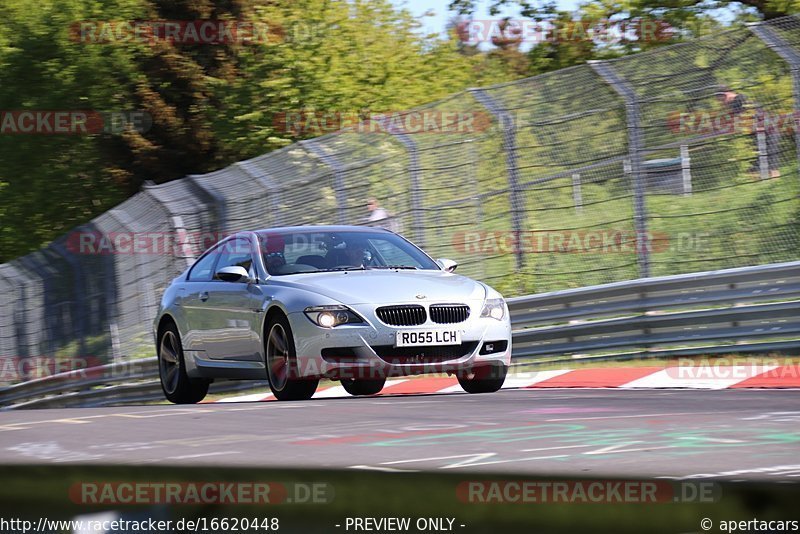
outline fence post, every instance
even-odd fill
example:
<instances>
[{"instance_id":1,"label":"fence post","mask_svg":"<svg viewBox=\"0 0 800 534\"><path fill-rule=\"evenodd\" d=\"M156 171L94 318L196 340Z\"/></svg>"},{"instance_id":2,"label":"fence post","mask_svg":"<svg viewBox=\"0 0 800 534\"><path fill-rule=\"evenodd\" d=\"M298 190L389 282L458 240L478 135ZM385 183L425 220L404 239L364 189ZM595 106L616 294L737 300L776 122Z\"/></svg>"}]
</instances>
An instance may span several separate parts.
<instances>
[{"instance_id":1,"label":"fence post","mask_svg":"<svg viewBox=\"0 0 800 534\"><path fill-rule=\"evenodd\" d=\"M56 341L54 337L52 325L53 321L53 317L52 312L54 309L50 300L53 294L52 287L52 279L41 267L38 263L31 258L31 254L19 258L19 264L40 279L38 286L42 293L41 303L42 307L40 311L42 323L40 332L38 338L38 343L37 350L42 350L43 344L48 355L54 357Z\"/></svg>"},{"instance_id":2,"label":"fence post","mask_svg":"<svg viewBox=\"0 0 800 534\"><path fill-rule=\"evenodd\" d=\"M7 336L2 336L9 341L0 340L0 356L7 357L11 357L15 360L28 355L27 349L22 347L28 347L23 345L25 333L20 331L26 323L24 300L25 302L24 285L17 282L14 278L16 270L11 264L4 264L0 266L0 279L4 280L9 288L16 288L17 294L12 297L11 292L5 293L6 297L10 299L4 306L7 313L10 311L9 316L10 322L7 326L6 331L11 333ZM6 275L3 271L12 271ZM2 335L2 330L0 330L0 335Z\"/></svg>"},{"instance_id":3,"label":"fence post","mask_svg":"<svg viewBox=\"0 0 800 534\"><path fill-rule=\"evenodd\" d=\"M346 208L346 198L344 188L344 181L343 177L344 171L344 166L333 155L326 153L324 149L317 144L317 139L300 141L300 145L316 156L333 171L333 182L335 197L336 197L338 222L341 224L347 224Z\"/></svg>"},{"instance_id":4,"label":"fence post","mask_svg":"<svg viewBox=\"0 0 800 534\"><path fill-rule=\"evenodd\" d=\"M621 79L608 62L600 61L589 61L590 65L595 71L625 101L630 163L630 172L633 184L634 202L634 221L636 233L636 246L640 278L650 277L650 241L648 237L645 201L645 177L643 173L642 158L642 143L641 120L638 99L634 91Z\"/></svg>"},{"instance_id":5,"label":"fence post","mask_svg":"<svg viewBox=\"0 0 800 534\"><path fill-rule=\"evenodd\" d=\"M281 225L281 221L279 211L279 190L273 179L260 169L254 166L251 160L238 162L233 164L239 168L264 190L268 197L268 202L270 207L269 220L268 226L272 226L276 227Z\"/></svg>"},{"instance_id":6,"label":"fence post","mask_svg":"<svg viewBox=\"0 0 800 534\"><path fill-rule=\"evenodd\" d=\"M794 133L798 163L798 170L800 173L800 53L791 45L768 23L752 23L748 25L749 30L760 39L772 50L780 57L789 64L792 78L793 90L793 103Z\"/></svg>"},{"instance_id":7,"label":"fence post","mask_svg":"<svg viewBox=\"0 0 800 534\"><path fill-rule=\"evenodd\" d=\"M133 259L133 268L134 278L126 280L126 285L136 284L136 293L139 300L136 311L137 317L136 324L146 324L148 318L145 313L146 307L142 302L142 297L147 291L146 287L142 287L145 279L144 256L135 250L132 255ZM138 235L142 233L140 224L136 220L131 217L129 213L117 207L112 209L107 212L117 223L132 235ZM145 192L139 194L148 194Z\"/></svg>"},{"instance_id":8,"label":"fence post","mask_svg":"<svg viewBox=\"0 0 800 534\"><path fill-rule=\"evenodd\" d=\"M484 89L474 88L468 90L479 103L483 105L497 120L503 136L503 150L506 156L511 206L512 227L518 241L524 230L523 220L525 209L525 202L524 195L520 188L520 175L517 160L515 122L510 113L501 109L498 103ZM523 247L516 245L515 250L517 271L524 269L524 260Z\"/></svg>"},{"instance_id":9,"label":"fence post","mask_svg":"<svg viewBox=\"0 0 800 534\"><path fill-rule=\"evenodd\" d=\"M209 203L214 205L217 218L216 224L217 228L210 229L222 235L215 237L219 241L226 233L228 228L227 207L225 199L217 191L203 185L196 179L203 175L188 175L185 179L198 193L201 198L205 198Z\"/></svg>"},{"instance_id":10,"label":"fence post","mask_svg":"<svg viewBox=\"0 0 800 534\"><path fill-rule=\"evenodd\" d=\"M410 193L410 202L412 213L412 224L414 239L415 243L424 249L425 247L425 229L423 215L423 207L420 176L420 170L418 153L416 143L408 134L398 133L391 128L386 128L386 131L404 145L408 153L409 159L408 169L410 177L411 186Z\"/></svg>"},{"instance_id":11,"label":"fence post","mask_svg":"<svg viewBox=\"0 0 800 534\"><path fill-rule=\"evenodd\" d=\"M162 206L169 216L169 223L175 233L173 245L179 250L172 250L177 263L176 267L178 274L192 264L195 258L201 254L204 250L193 250L187 240L187 230L183 222L181 215L174 213L170 208L169 204L161 198L158 192L160 190L153 184L148 182L142 190L142 194L146 194L161 206ZM194 183L190 179L189 183Z\"/></svg>"},{"instance_id":12,"label":"fence post","mask_svg":"<svg viewBox=\"0 0 800 534\"><path fill-rule=\"evenodd\" d=\"M53 242L51 246L55 252L66 260L72 268L73 272L73 281L74 289L73 293L75 305L74 309L76 316L74 319L73 326L77 331L79 346L79 357L86 357L86 325L87 313L85 297L87 293L84 283L86 279L86 274L79 261L66 250L62 243L58 242Z\"/></svg>"}]
</instances>

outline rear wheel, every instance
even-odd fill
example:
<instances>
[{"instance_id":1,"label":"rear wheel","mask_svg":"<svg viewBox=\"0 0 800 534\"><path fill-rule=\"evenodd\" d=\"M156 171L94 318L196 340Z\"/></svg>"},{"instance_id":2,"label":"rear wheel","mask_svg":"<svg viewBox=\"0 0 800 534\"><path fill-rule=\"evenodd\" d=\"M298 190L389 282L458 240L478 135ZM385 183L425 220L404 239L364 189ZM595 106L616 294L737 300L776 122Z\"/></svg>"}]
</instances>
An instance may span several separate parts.
<instances>
[{"instance_id":1,"label":"rear wheel","mask_svg":"<svg viewBox=\"0 0 800 534\"><path fill-rule=\"evenodd\" d=\"M310 399L316 391L319 382L318 378L307 378L300 376L293 337L288 320L283 314L277 314L270 319L267 327L266 352L266 361L267 371L270 387L277 400L303 400Z\"/></svg>"},{"instance_id":2,"label":"rear wheel","mask_svg":"<svg viewBox=\"0 0 800 534\"><path fill-rule=\"evenodd\" d=\"M158 353L159 373L162 389L167 399L175 404L194 404L204 399L208 391L209 384L207 380L190 378L186 373L184 356L179 334L175 325L170 323L161 334L158 346Z\"/></svg>"},{"instance_id":3,"label":"rear wheel","mask_svg":"<svg viewBox=\"0 0 800 534\"><path fill-rule=\"evenodd\" d=\"M459 373L457 376L459 383L464 390L469 393L488 393L495 392L501 389L506 377L508 367L503 364L492 364L474 368L470 371Z\"/></svg>"},{"instance_id":4,"label":"rear wheel","mask_svg":"<svg viewBox=\"0 0 800 534\"><path fill-rule=\"evenodd\" d=\"M384 387L386 379L384 378L367 379L347 378L341 380L341 384L348 393L353 396L372 395L379 393Z\"/></svg>"}]
</instances>

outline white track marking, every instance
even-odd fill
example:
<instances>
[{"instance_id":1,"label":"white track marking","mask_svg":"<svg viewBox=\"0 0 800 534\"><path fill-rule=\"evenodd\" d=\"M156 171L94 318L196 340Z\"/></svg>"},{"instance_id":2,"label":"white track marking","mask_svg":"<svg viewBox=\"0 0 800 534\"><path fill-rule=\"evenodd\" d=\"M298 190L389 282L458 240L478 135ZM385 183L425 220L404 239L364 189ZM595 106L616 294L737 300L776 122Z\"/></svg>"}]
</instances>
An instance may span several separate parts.
<instances>
[{"instance_id":1,"label":"white track marking","mask_svg":"<svg viewBox=\"0 0 800 534\"><path fill-rule=\"evenodd\" d=\"M759 365L757 366L725 366L704 368L700 367L693 368L689 367L684 368L676 367L664 369L620 386L622 389L645 388L678 388L701 389L724 389L777 368L775 365Z\"/></svg>"},{"instance_id":2,"label":"white track marking","mask_svg":"<svg viewBox=\"0 0 800 534\"><path fill-rule=\"evenodd\" d=\"M339 398L346 397L350 396L346 391L343 386L334 386L323 390L319 390L311 397L315 399L334 398Z\"/></svg>"},{"instance_id":3,"label":"white track marking","mask_svg":"<svg viewBox=\"0 0 800 534\"><path fill-rule=\"evenodd\" d=\"M249 402L263 401L270 398L274 398L271 394L261 393L245 395L242 396L225 398L224 398L214 402L221 403Z\"/></svg>"},{"instance_id":4,"label":"white track marking","mask_svg":"<svg viewBox=\"0 0 800 534\"><path fill-rule=\"evenodd\" d=\"M513 389L524 388L565 374L571 372L571 370L549 370L532 373L532 375L523 377L515 376L508 376L502 387L504 389ZM459 384L458 384L439 390L438 393L447 393L464 392Z\"/></svg>"}]
</instances>

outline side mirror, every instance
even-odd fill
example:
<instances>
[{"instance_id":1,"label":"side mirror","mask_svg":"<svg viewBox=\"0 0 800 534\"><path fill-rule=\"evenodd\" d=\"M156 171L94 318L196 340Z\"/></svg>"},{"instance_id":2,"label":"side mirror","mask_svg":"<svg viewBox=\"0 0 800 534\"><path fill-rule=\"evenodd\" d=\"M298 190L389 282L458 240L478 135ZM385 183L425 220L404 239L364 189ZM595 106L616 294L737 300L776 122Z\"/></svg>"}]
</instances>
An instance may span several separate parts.
<instances>
[{"instance_id":1,"label":"side mirror","mask_svg":"<svg viewBox=\"0 0 800 534\"><path fill-rule=\"evenodd\" d=\"M214 276L218 279L227 282L249 282L250 280L249 273L242 266L228 266L220 269Z\"/></svg>"},{"instance_id":2,"label":"side mirror","mask_svg":"<svg viewBox=\"0 0 800 534\"><path fill-rule=\"evenodd\" d=\"M447 272L451 272L451 273L455 271L458 265L456 261L449 259L444 258L440 258L435 261L442 269Z\"/></svg>"}]
</instances>

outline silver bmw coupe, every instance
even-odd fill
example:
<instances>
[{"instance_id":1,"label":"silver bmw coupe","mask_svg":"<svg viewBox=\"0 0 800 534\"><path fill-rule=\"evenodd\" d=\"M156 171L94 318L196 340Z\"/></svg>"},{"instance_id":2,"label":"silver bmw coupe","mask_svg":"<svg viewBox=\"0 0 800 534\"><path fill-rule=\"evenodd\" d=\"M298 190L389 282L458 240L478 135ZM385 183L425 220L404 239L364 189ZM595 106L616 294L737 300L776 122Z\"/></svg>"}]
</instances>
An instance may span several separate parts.
<instances>
[{"instance_id":1,"label":"silver bmw coupe","mask_svg":"<svg viewBox=\"0 0 800 534\"><path fill-rule=\"evenodd\" d=\"M347 392L355 396L380 393L387 377L431 373L454 374L465 391L475 393L498 391L504 382L511 355L511 332L507 306L501 295L487 285L453 273L457 265L453 260L434 259L399 235L383 229L351 226L307 226L248 231L229 236L206 251L194 264L172 282L163 295L154 325L161 383L166 398L175 403L196 403L204 398L213 379L268 379L274 397L280 400L308 399L314 394L322 377L340 381Z\"/></svg>"}]
</instances>

